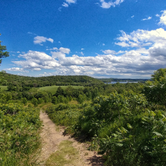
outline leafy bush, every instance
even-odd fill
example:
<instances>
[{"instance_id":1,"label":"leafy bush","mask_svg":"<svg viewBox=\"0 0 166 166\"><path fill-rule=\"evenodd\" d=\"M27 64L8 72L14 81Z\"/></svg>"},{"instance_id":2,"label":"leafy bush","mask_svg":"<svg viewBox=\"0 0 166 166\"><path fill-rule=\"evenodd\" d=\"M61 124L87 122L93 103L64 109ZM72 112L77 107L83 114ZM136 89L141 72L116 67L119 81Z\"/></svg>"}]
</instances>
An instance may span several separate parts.
<instances>
[{"instance_id":1,"label":"leafy bush","mask_svg":"<svg viewBox=\"0 0 166 166\"><path fill-rule=\"evenodd\" d=\"M74 104L61 104L63 103L59 104L55 106L49 106L46 111L52 121L58 125L61 125L66 126L70 128L71 128L77 123L78 119L78 118L80 115L81 110L77 108L80 107Z\"/></svg>"},{"instance_id":2,"label":"leafy bush","mask_svg":"<svg viewBox=\"0 0 166 166\"><path fill-rule=\"evenodd\" d=\"M159 110L151 111L150 107L143 94L136 94L130 91L123 94L113 93L108 97L104 96L97 97L94 101L90 107L84 109L79 118L78 122L75 126L75 129L78 134L84 134L88 138L95 139L99 146L100 153L105 154L107 159L106 165L110 165L114 166L118 165L131 166L136 165L140 166L145 165L145 166L154 165L164 165L166 162L165 156L166 154L166 114L163 110Z\"/></svg>"},{"instance_id":3,"label":"leafy bush","mask_svg":"<svg viewBox=\"0 0 166 166\"><path fill-rule=\"evenodd\" d=\"M11 104L2 104L4 105L0 105L0 165L6 165L11 162L16 162L17 160L19 161L24 159L22 158L27 158L39 145L39 138L38 129L40 128L41 124L39 117L39 110L25 108L21 105Z\"/></svg>"},{"instance_id":4,"label":"leafy bush","mask_svg":"<svg viewBox=\"0 0 166 166\"><path fill-rule=\"evenodd\" d=\"M131 166L136 165L140 166L144 165L147 166L151 165L160 166L164 166L166 162L166 157L165 159L166 153L166 116L165 112L159 110L154 112L152 111L146 110L146 112L141 114L137 116L133 115L134 116L130 117L130 121L126 121L124 124L116 129L115 132L111 132L111 136L108 136L100 139L100 144L99 142L101 152L106 153L107 159L107 164L110 165L118 165Z\"/></svg>"}]
</instances>

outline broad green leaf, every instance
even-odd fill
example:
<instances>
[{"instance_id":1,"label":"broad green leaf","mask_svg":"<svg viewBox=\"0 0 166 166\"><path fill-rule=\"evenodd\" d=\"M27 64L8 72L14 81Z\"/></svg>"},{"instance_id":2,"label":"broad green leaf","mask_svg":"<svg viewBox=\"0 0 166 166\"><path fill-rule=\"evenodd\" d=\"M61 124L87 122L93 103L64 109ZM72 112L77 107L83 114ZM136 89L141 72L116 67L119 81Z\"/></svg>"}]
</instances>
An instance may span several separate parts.
<instances>
[{"instance_id":1,"label":"broad green leaf","mask_svg":"<svg viewBox=\"0 0 166 166\"><path fill-rule=\"evenodd\" d=\"M130 129L134 128L128 123L127 122L127 127Z\"/></svg>"},{"instance_id":2,"label":"broad green leaf","mask_svg":"<svg viewBox=\"0 0 166 166\"><path fill-rule=\"evenodd\" d=\"M124 145L121 143L116 143L117 146L122 147Z\"/></svg>"},{"instance_id":3,"label":"broad green leaf","mask_svg":"<svg viewBox=\"0 0 166 166\"><path fill-rule=\"evenodd\" d=\"M163 135L161 133L157 132L154 131L153 133L159 137L163 137Z\"/></svg>"}]
</instances>

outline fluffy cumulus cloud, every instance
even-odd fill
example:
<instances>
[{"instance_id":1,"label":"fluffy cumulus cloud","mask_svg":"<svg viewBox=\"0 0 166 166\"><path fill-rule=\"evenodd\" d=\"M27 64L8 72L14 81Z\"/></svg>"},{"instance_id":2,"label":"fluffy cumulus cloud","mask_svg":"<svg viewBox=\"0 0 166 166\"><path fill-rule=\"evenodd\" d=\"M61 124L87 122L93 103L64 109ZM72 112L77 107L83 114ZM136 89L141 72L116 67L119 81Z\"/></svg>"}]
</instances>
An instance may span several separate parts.
<instances>
[{"instance_id":1,"label":"fluffy cumulus cloud","mask_svg":"<svg viewBox=\"0 0 166 166\"><path fill-rule=\"evenodd\" d=\"M154 30L147 30L139 29L128 34L122 30L116 40L115 45L121 49L119 52L115 51L111 49L101 50L101 53L93 56L85 56L79 52L79 56L75 54L71 54L71 49L62 47L59 48L55 47L46 50L50 50L50 55L43 52L33 51L29 50L27 53L23 53L18 56L18 58L24 59L15 61L12 62L19 67L11 68L6 70L11 71L17 71L24 72L22 71L49 69L54 70L54 73L49 71L44 73L43 76L50 75L87 75L95 77L118 77L116 76L127 78L145 78L150 77L153 72L159 68L165 68L166 64L166 30L162 28L159 28ZM164 10L160 18L160 24L165 24L164 20L165 16L165 12ZM122 2L121 0L116 2ZM84 50L83 48L80 50Z\"/></svg>"},{"instance_id":2,"label":"fluffy cumulus cloud","mask_svg":"<svg viewBox=\"0 0 166 166\"><path fill-rule=\"evenodd\" d=\"M23 69L24 68L15 67L10 68L4 69L7 71L11 71L14 72L12 71L17 72L27 72L28 74L28 71Z\"/></svg>"},{"instance_id":3,"label":"fluffy cumulus cloud","mask_svg":"<svg viewBox=\"0 0 166 166\"><path fill-rule=\"evenodd\" d=\"M122 77L150 77L154 70L159 69L157 68L165 67L166 53L166 45L163 41L166 43L166 38L161 38L160 35L156 36L151 35L151 37L147 37L143 35L145 39L143 40L143 37L137 34L137 40L149 42L154 42L148 48L144 47L138 47L138 48L125 51L119 51L117 52L113 50L102 50L103 53L95 56L88 56L84 57L84 56L73 55L69 56L71 49L62 47L58 48L54 51L51 51L52 56L46 54L46 53L34 51L28 51L27 53L18 55L20 58L24 58L26 60L14 61L14 63L21 67L21 70L33 70L50 69L56 71L52 73L44 73L45 77L47 75L89 75L94 77L107 76L109 77L118 75ZM125 38L124 42L130 40L131 33L130 35L125 34L128 38ZM119 40L123 38L123 34L119 39ZM151 31L148 32L151 34ZM135 33L137 32L132 32Z\"/></svg>"},{"instance_id":4,"label":"fluffy cumulus cloud","mask_svg":"<svg viewBox=\"0 0 166 166\"><path fill-rule=\"evenodd\" d=\"M55 53L55 51L53 52L52 50L51 54L52 52L52 57L55 58L60 59L64 59L67 53L68 55L70 53L70 49L68 48L60 47L58 50L57 48Z\"/></svg>"},{"instance_id":5,"label":"fluffy cumulus cloud","mask_svg":"<svg viewBox=\"0 0 166 166\"><path fill-rule=\"evenodd\" d=\"M100 0L100 6L103 8L107 9L111 7L114 7L122 3L123 2L125 1L123 0L116 0L112 2L112 1L107 2L104 0Z\"/></svg>"},{"instance_id":6,"label":"fluffy cumulus cloud","mask_svg":"<svg viewBox=\"0 0 166 166\"><path fill-rule=\"evenodd\" d=\"M102 51L104 54L115 54L117 53L113 50L106 50Z\"/></svg>"},{"instance_id":7,"label":"fluffy cumulus cloud","mask_svg":"<svg viewBox=\"0 0 166 166\"><path fill-rule=\"evenodd\" d=\"M153 44L154 43L161 43L166 41L166 32L163 28L159 28L159 29L149 31L145 30L138 29L137 31L133 31L132 33L128 34L127 34L123 31L121 31L121 36L116 39L120 41L115 43L118 45L124 47L138 47L149 46Z\"/></svg>"},{"instance_id":8,"label":"fluffy cumulus cloud","mask_svg":"<svg viewBox=\"0 0 166 166\"><path fill-rule=\"evenodd\" d=\"M26 60L14 61L12 62L15 63L17 65L21 66L23 69L28 70L33 70L50 69L54 69L59 66L61 65L55 60L55 59L43 52L33 51L29 50L31 51L28 51L28 52L24 54L20 54L19 56L20 58L24 58Z\"/></svg>"},{"instance_id":9,"label":"fluffy cumulus cloud","mask_svg":"<svg viewBox=\"0 0 166 166\"><path fill-rule=\"evenodd\" d=\"M37 36L35 37L34 38L34 44L36 44L43 45L41 44L47 41L51 42L52 43L55 41L51 38L49 38L42 36Z\"/></svg>"},{"instance_id":10,"label":"fluffy cumulus cloud","mask_svg":"<svg viewBox=\"0 0 166 166\"><path fill-rule=\"evenodd\" d=\"M166 25L166 10L164 10L163 12L162 10L162 15L161 15L159 24L164 25Z\"/></svg>"},{"instance_id":11,"label":"fluffy cumulus cloud","mask_svg":"<svg viewBox=\"0 0 166 166\"><path fill-rule=\"evenodd\" d=\"M62 47L59 48L55 47L51 49L51 56L43 52L33 51L30 50L26 53L19 55L19 58L23 58L25 60L16 61L12 61L17 65L22 67L10 69L13 70L22 71L31 70L35 70L50 69L55 71L52 73L44 73L45 77L47 75L87 75L95 77L113 77L117 75L124 77L146 78L150 76L153 72L153 71L166 66L166 31L161 28L149 31L145 30L140 30L134 31L128 34L121 30L121 35L117 39L116 44L122 47L122 48L127 47L126 51L121 51L121 50L117 52L113 50L102 50L102 53L94 56L86 56L70 55L70 49Z\"/></svg>"}]
</instances>

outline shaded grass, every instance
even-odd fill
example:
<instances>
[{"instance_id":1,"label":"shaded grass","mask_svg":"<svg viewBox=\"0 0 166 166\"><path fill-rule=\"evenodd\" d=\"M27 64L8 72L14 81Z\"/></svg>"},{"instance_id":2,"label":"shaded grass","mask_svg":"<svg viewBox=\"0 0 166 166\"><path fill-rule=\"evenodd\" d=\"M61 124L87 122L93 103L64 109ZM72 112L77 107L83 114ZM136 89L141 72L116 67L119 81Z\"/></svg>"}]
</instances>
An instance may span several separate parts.
<instances>
[{"instance_id":1,"label":"shaded grass","mask_svg":"<svg viewBox=\"0 0 166 166\"><path fill-rule=\"evenodd\" d=\"M42 87L38 88L38 91L43 91L52 92L50 93L55 94L58 88L59 87L60 87L65 90L68 86L44 86L46 87ZM77 89L82 88L82 89L85 87L81 86L71 86L72 88Z\"/></svg>"},{"instance_id":2,"label":"shaded grass","mask_svg":"<svg viewBox=\"0 0 166 166\"><path fill-rule=\"evenodd\" d=\"M7 86L0 86L0 90L5 91L7 91Z\"/></svg>"},{"instance_id":3,"label":"shaded grass","mask_svg":"<svg viewBox=\"0 0 166 166\"><path fill-rule=\"evenodd\" d=\"M50 156L46 162L46 166L63 166L67 164L71 164L76 166L77 164L77 159L79 158L78 151L72 146L72 142L67 140L63 141L62 141L58 147L59 150L55 152L55 153Z\"/></svg>"}]
</instances>

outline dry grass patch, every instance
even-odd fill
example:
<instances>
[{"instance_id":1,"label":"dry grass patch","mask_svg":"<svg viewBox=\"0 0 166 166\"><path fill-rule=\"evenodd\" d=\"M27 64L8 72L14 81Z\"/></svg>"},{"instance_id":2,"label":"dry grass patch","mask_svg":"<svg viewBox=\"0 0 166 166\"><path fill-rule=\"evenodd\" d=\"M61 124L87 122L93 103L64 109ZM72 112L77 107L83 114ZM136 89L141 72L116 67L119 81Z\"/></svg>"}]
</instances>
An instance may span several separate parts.
<instances>
[{"instance_id":1,"label":"dry grass patch","mask_svg":"<svg viewBox=\"0 0 166 166\"><path fill-rule=\"evenodd\" d=\"M75 100L73 100L71 101L67 104L74 105L75 104L76 105L79 103Z\"/></svg>"},{"instance_id":2,"label":"dry grass patch","mask_svg":"<svg viewBox=\"0 0 166 166\"><path fill-rule=\"evenodd\" d=\"M46 163L46 166L65 166L67 163L67 165L71 165L76 166L78 163L79 158L79 154L77 150L72 146L73 142L66 140L61 142L58 148L58 151L57 151L49 157L49 158Z\"/></svg>"}]
</instances>

